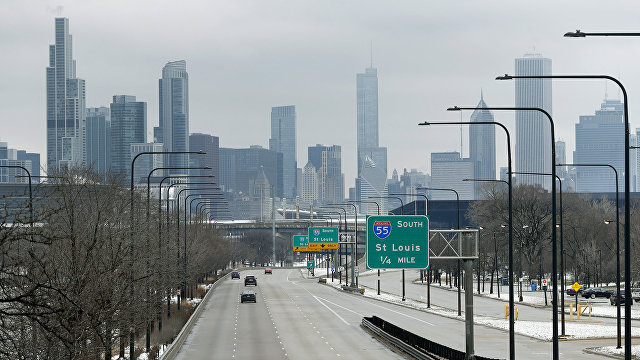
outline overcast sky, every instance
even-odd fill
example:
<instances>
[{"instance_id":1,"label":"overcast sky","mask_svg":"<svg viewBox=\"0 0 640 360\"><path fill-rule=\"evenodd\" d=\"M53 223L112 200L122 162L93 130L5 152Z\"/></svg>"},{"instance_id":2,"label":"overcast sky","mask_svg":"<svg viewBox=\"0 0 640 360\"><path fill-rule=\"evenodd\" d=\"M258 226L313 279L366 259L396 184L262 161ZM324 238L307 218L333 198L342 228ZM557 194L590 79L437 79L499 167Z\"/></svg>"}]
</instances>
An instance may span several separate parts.
<instances>
[{"instance_id":1,"label":"overcast sky","mask_svg":"<svg viewBox=\"0 0 640 360\"><path fill-rule=\"evenodd\" d=\"M297 114L297 158L299 168L307 163L307 147L317 143L342 145L345 187L353 187L356 173L356 75L370 65L370 46L373 42L373 65L378 69L380 145L388 148L389 176L394 168L429 171L430 152L460 151L460 128L418 128L417 123L427 120L467 120L471 113L448 113L444 110L451 105L476 106L482 89L488 106L512 106L514 102L514 82L494 81L497 75L514 72L514 59L535 51L552 60L554 74L607 74L619 77L628 90L632 129L640 125L634 118L640 109L640 38L603 38L569 39L561 37L566 31L639 31L640 3L635 1L488 1L260 0L211 0L193 1L125 0L93 1L3 0L0 15L0 141L8 141L10 147L42 153L42 164L46 164L45 69L48 64L48 46L54 42L54 18L59 15L69 18L78 77L86 80L87 106L108 106L114 94L128 94L148 103L148 131L158 123L158 79L166 61L186 59L190 80L190 131L219 135L221 147L247 147L255 143L268 148L271 106L296 105ZM567 142L567 160L571 160L575 144L575 125L579 115L593 114L605 97L619 98L619 90L603 81L556 81L553 86L553 109L557 138ZM507 165L503 133L497 132L498 167ZM496 120L507 123L515 135L514 115L507 112L494 113ZM468 132L464 130L463 155L468 156Z\"/></svg>"}]
</instances>

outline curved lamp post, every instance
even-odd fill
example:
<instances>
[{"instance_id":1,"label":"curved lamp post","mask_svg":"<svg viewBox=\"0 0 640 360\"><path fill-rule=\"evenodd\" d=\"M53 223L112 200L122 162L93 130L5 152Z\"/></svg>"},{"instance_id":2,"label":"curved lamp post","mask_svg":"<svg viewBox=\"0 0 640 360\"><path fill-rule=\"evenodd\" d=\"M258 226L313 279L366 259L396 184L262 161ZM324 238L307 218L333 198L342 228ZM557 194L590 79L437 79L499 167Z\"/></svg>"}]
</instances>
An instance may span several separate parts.
<instances>
[{"instance_id":1,"label":"curved lamp post","mask_svg":"<svg viewBox=\"0 0 640 360\"><path fill-rule=\"evenodd\" d=\"M180 257L179 253L180 227L179 229L180 221L179 217L180 215L180 210L179 205L180 195L185 191L211 190L220 189L217 187L200 187L196 188L186 188L179 190L176 196L176 213L177 233L178 255L178 269ZM186 236L184 239L183 265L183 283L184 287L182 289L182 299L186 299L186 259ZM212 182L213 185L217 185L218 183ZM186 221L184 225L186 231ZM187 210L186 208L185 208L185 215ZM186 200L185 202L185 207L186 207Z\"/></svg>"},{"instance_id":2,"label":"curved lamp post","mask_svg":"<svg viewBox=\"0 0 640 360\"><path fill-rule=\"evenodd\" d=\"M513 220L512 197L512 164L511 147L510 134L505 125L499 122L492 121L470 122L425 122L418 124L422 126L437 125L459 125L463 124L472 125L495 125L501 127L504 131L506 136L508 163L508 189L509 229L509 344L510 360L515 360L515 326L513 276Z\"/></svg>"},{"instance_id":3,"label":"curved lamp post","mask_svg":"<svg viewBox=\"0 0 640 360\"><path fill-rule=\"evenodd\" d=\"M347 231L347 213L345 208L337 206L330 207L324 206L322 206L321 209L328 209L335 210L339 209L343 211L344 213L344 232L346 235ZM349 286L348 285L348 270L346 264L346 252L345 255L345 285ZM338 250L338 266L342 268L342 259L340 253L340 248ZM342 276L341 271L338 271L339 277L339 284L341 284L342 280ZM341 245L339 242L339 248Z\"/></svg>"},{"instance_id":4,"label":"curved lamp post","mask_svg":"<svg viewBox=\"0 0 640 360\"><path fill-rule=\"evenodd\" d=\"M618 172L616 168L609 164L572 164L566 163L564 164L557 164L557 166L603 167L607 167L614 171L615 176L616 196L616 271L616 285L617 293L620 294L620 239L619 232L620 228L619 223L619 183ZM617 348L621 348L621 305L619 300L616 305L617 309Z\"/></svg>"},{"instance_id":5,"label":"curved lamp post","mask_svg":"<svg viewBox=\"0 0 640 360\"><path fill-rule=\"evenodd\" d=\"M135 155L131 162L130 193L130 255L131 259L130 270L130 328L129 330L130 354L131 359L133 359L135 347L134 330L135 328L133 311L134 285L134 274L133 270L134 248L133 242L134 236L134 230L135 226L134 221L134 168L135 162L140 156L145 155L178 154L207 154L202 151L192 152L194 151L160 151L158 152L152 151L150 152L141 152Z\"/></svg>"},{"instance_id":6,"label":"curved lamp post","mask_svg":"<svg viewBox=\"0 0 640 360\"><path fill-rule=\"evenodd\" d=\"M552 230L552 268L553 304L552 325L553 359L557 360L559 356L558 331L558 303L557 298L558 294L557 279L557 241L556 232ZM552 177L556 177L555 156L555 129L554 122L550 114L544 109L537 107L484 107L483 109L489 110L506 111L536 111L544 114L549 121L550 125L551 145L551 169ZM555 181L551 181L552 206L552 223L556 224L556 185ZM476 111L477 107L461 107L456 106L446 109L449 111L471 110Z\"/></svg>"},{"instance_id":7,"label":"curved lamp post","mask_svg":"<svg viewBox=\"0 0 640 360\"><path fill-rule=\"evenodd\" d=\"M625 223L624 232L625 254L625 294L626 298L631 298L631 294L630 239L630 218L630 156L629 151L631 147L629 142L630 132L630 128L628 112L628 98L626 90L620 81L612 76L604 75L568 75L528 76L518 75L514 76L506 74L495 79L498 80L507 80L532 78L545 79L562 79L587 80L602 79L614 82L621 90L623 94L623 107L625 123L624 137L625 149L625 166L624 173L625 177L624 181L625 187ZM625 301L625 359L631 359L631 304ZM571 36L570 33L565 34L566 37L607 36L636 36L635 33L583 33L579 32L573 33L577 36ZM557 359L557 349L554 348L554 359Z\"/></svg>"},{"instance_id":8,"label":"curved lamp post","mask_svg":"<svg viewBox=\"0 0 640 360\"><path fill-rule=\"evenodd\" d=\"M332 206L353 206L354 212L354 239L352 255L351 263L352 263L351 285L357 287L357 278L355 278L355 268L357 265L357 227L358 223L357 208L355 204L351 203L338 203L334 204L326 204ZM346 209L345 211L345 226L346 224Z\"/></svg>"}]
</instances>

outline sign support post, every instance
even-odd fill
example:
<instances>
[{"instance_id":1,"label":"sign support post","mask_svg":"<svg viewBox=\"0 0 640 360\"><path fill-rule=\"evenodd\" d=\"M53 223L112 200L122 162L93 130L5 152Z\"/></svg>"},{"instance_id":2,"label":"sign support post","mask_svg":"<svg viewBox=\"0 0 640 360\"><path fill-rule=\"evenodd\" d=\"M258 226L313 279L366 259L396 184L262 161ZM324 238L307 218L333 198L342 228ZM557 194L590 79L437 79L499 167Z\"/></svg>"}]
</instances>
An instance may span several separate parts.
<instances>
[{"instance_id":1,"label":"sign support post","mask_svg":"<svg viewBox=\"0 0 640 360\"><path fill-rule=\"evenodd\" d=\"M466 339L465 338L466 346L466 352L465 359L474 359L474 333L473 310L473 276L471 275L473 272L473 259L464 259L465 277L464 276L465 286L465 317ZM469 234L465 234L463 243L464 251L463 253L468 254L472 252L472 248L473 242Z\"/></svg>"}]
</instances>

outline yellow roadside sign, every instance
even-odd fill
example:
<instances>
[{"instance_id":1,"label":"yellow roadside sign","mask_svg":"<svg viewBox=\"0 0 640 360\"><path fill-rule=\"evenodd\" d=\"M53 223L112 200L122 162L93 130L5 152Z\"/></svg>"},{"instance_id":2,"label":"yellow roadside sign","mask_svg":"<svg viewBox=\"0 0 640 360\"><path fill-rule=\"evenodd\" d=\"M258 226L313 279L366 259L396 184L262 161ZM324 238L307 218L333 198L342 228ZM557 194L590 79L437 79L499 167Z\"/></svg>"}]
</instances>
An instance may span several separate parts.
<instances>
[{"instance_id":1,"label":"yellow roadside sign","mask_svg":"<svg viewBox=\"0 0 640 360\"><path fill-rule=\"evenodd\" d=\"M581 285L577 282L575 282L572 286L573 290L577 293L581 287Z\"/></svg>"},{"instance_id":2,"label":"yellow roadside sign","mask_svg":"<svg viewBox=\"0 0 640 360\"><path fill-rule=\"evenodd\" d=\"M321 250L328 249L338 249L339 247L339 243L309 243L309 249Z\"/></svg>"},{"instance_id":3,"label":"yellow roadside sign","mask_svg":"<svg viewBox=\"0 0 640 360\"><path fill-rule=\"evenodd\" d=\"M293 249L293 251L309 251L309 248L308 247L298 246L294 246Z\"/></svg>"}]
</instances>

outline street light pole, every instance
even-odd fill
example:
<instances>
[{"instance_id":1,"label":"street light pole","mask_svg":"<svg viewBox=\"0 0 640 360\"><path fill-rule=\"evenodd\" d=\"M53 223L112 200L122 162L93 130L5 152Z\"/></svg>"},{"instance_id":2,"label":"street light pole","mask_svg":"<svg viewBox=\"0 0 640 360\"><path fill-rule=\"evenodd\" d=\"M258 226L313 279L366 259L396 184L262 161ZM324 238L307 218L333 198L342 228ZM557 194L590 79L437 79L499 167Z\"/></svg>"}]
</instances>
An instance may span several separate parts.
<instances>
[{"instance_id":1,"label":"street light pole","mask_svg":"<svg viewBox=\"0 0 640 360\"><path fill-rule=\"evenodd\" d=\"M344 213L344 231L345 237L348 230L347 229L347 213L345 208L341 206L335 205L331 207L324 206L321 208L326 209L334 209L332 210L338 209L342 210ZM348 274L347 259L346 250L345 253L345 263L344 267L345 271L345 285L348 286ZM338 250L338 266L342 268L342 258L340 254L340 248ZM339 284L341 284L342 280L342 271L339 271ZM340 247L340 243L339 242L339 247Z\"/></svg>"},{"instance_id":2,"label":"street light pole","mask_svg":"<svg viewBox=\"0 0 640 360\"><path fill-rule=\"evenodd\" d=\"M331 214L337 214L339 217L338 229L342 224L342 220L341 216L342 214L338 211L329 211L323 210L324 213ZM331 275L331 279L332 283L334 281L335 265L335 257L331 260L334 260L334 264L333 269ZM338 250L338 259L340 259L339 248ZM340 266L339 264L338 262L338 266ZM341 283L341 278L340 281ZM378 294L379 296L379 291Z\"/></svg>"},{"instance_id":3,"label":"street light pole","mask_svg":"<svg viewBox=\"0 0 640 360\"><path fill-rule=\"evenodd\" d=\"M631 216L630 211L630 155L629 151L631 147L629 142L630 132L630 128L628 112L628 96L625 88L619 80L611 76L605 75L572 75L526 76L522 75L512 76L506 74L495 79L498 80L506 80L531 78L546 79L580 79L584 80L603 79L612 81L621 89L623 96L623 107L625 122L624 138L625 150L625 164L624 173L625 177L624 181L625 187L625 226L624 231L625 253L624 257L625 263L625 298L631 298L631 276L630 253L631 249L630 232L631 232L630 223ZM625 301L625 360L631 359L631 304ZM636 36L637 33L581 33L576 37L597 36ZM565 37L573 37L570 33L566 33Z\"/></svg>"},{"instance_id":4,"label":"street light pole","mask_svg":"<svg viewBox=\"0 0 640 360\"><path fill-rule=\"evenodd\" d=\"M494 247L494 266L496 274L496 281L497 293L499 299L500 297L500 293L499 276L497 256L498 253L497 248L497 243L495 234L495 230L493 233ZM504 180L492 179L474 179L466 178L461 181L485 182L500 182L505 184L509 186L508 182ZM493 281L492 279L490 289L490 293L493 293ZM500 224L501 228L507 227L506 225ZM492 274L493 277L493 271Z\"/></svg>"},{"instance_id":5,"label":"street light pole","mask_svg":"<svg viewBox=\"0 0 640 360\"><path fill-rule=\"evenodd\" d=\"M506 139L508 173L508 189L509 229L509 350L510 360L515 360L515 325L513 279L513 220L512 197L512 164L511 147L510 134L505 125L499 122L491 121L469 122L425 122L417 124L420 126L437 125L455 125L457 126L462 124L473 125L495 125L500 127L505 131Z\"/></svg>"},{"instance_id":6,"label":"street light pole","mask_svg":"<svg viewBox=\"0 0 640 360\"><path fill-rule=\"evenodd\" d=\"M177 269L179 269L179 264L180 258L179 251L180 229L179 230L180 218L180 210L179 205L180 195L185 191L210 190L218 190L218 187L200 187L196 188L187 188L179 190L176 196L176 209L177 237L178 256ZM187 259L186 254L186 235L184 241L183 264L183 280L182 295L181 300L186 299L186 263ZM184 229L186 234L186 221L185 219ZM187 211L186 206L186 200L185 203L185 216ZM179 279L179 270L177 270L176 273ZM218 184L212 181L211 185L216 185Z\"/></svg>"},{"instance_id":7,"label":"street light pole","mask_svg":"<svg viewBox=\"0 0 640 360\"><path fill-rule=\"evenodd\" d=\"M457 215L457 229L461 229L460 220L461 216L460 211L460 201L459 194L456 190L448 188L441 188L423 187L419 187L415 190L448 191L453 191L456 197ZM460 260L457 260L457 284L458 306L458 316L461 316L461 267Z\"/></svg>"},{"instance_id":8,"label":"street light pole","mask_svg":"<svg viewBox=\"0 0 640 360\"><path fill-rule=\"evenodd\" d=\"M350 200L349 203L371 203L376 204L377 208L377 214L380 215L380 206L378 202L374 201L366 201L362 200L358 201L354 200ZM380 269L377 269L377 277L378 275L377 284L377 295L380 295Z\"/></svg>"},{"instance_id":9,"label":"street light pole","mask_svg":"<svg viewBox=\"0 0 640 360\"><path fill-rule=\"evenodd\" d=\"M135 328L133 311L134 289L134 273L133 269L134 253L134 247L133 243L134 235L134 177L134 169L135 162L140 156L145 155L179 154L206 154L205 152L199 151L195 152L191 151L153 151L149 152L141 152L135 155L131 163L130 194L130 271L130 297L129 301L130 319L129 337L130 343L130 359L133 359L135 347L135 340L134 336Z\"/></svg>"},{"instance_id":10,"label":"street light pole","mask_svg":"<svg viewBox=\"0 0 640 360\"><path fill-rule=\"evenodd\" d=\"M553 359L556 360L559 358L558 330L558 301L557 297L558 293L557 282L557 243L556 232L552 230L552 279L553 293L552 297L553 301L552 337L553 347ZM551 147L551 170L552 178L556 177L555 156L555 129L554 122L550 114L544 109L536 107L485 107L486 110L511 111L536 111L544 114L550 123ZM556 183L552 179L551 184L551 193L553 206L552 207L552 223L556 224ZM470 110L475 111L476 107L455 107L446 109L449 111Z\"/></svg>"},{"instance_id":11,"label":"street light pole","mask_svg":"<svg viewBox=\"0 0 640 360\"><path fill-rule=\"evenodd\" d=\"M154 172L158 170L178 170L201 169L210 169L210 167L188 168L190 167L156 167L149 172L147 179L147 195L146 212L147 232L147 241L146 245L147 249L146 264L147 275L146 298L147 305L146 334L146 348L147 352L150 352L150 343L151 321L149 317L150 307L149 301L150 295L150 287L148 283L150 275L150 236L148 236L150 233L150 187L151 177ZM159 324L159 329L162 329L162 321L160 315ZM159 186L159 197L161 197L161 189ZM159 245L161 247L161 241Z\"/></svg>"},{"instance_id":12,"label":"street light pole","mask_svg":"<svg viewBox=\"0 0 640 360\"><path fill-rule=\"evenodd\" d=\"M162 186L165 180L172 178L176 179L179 178L213 178L213 175L171 175L163 177L159 184L158 209L159 209L158 226L158 234L159 246L161 250L162 248L161 244L162 242ZM175 183L170 185L167 189L166 205L167 215L167 230L169 227L169 191L172 186L180 183ZM171 297L169 289L167 285L167 317L171 316L170 306L171 304ZM162 318L160 313L159 318L159 327L161 327L161 320ZM167 235L167 247L169 242L169 238ZM166 280L166 276L162 278L164 283Z\"/></svg>"},{"instance_id":13,"label":"street light pole","mask_svg":"<svg viewBox=\"0 0 640 360\"><path fill-rule=\"evenodd\" d=\"M607 167L613 170L615 177L616 199L616 275L616 289L618 294L620 294L620 281L621 283L620 274L620 235L619 214L620 210L619 201L619 180L617 168L609 164L572 164L566 163L564 164L557 164L557 166L572 166L595 167ZM621 306L620 302L616 302L617 314L617 348L621 348ZM626 306L625 309L627 311Z\"/></svg>"},{"instance_id":14,"label":"street light pole","mask_svg":"<svg viewBox=\"0 0 640 360\"><path fill-rule=\"evenodd\" d=\"M167 211L167 229L169 229L170 220L169 205L169 196L170 190L173 186L178 185L211 185L216 183L214 182L205 183L197 182L188 182L184 183L174 183L170 185L167 189L167 197L166 201ZM179 222L179 199L177 193L174 200L175 205L174 207L177 211L176 217L177 221L177 233L178 235L176 241L177 259L176 268L179 269L180 254L179 233L180 235ZM182 300L180 292L178 292L177 309L180 310L181 306L181 300ZM197 177L208 177L206 176L194 176ZM170 305L170 297L168 301L169 301L168 306ZM197 188L189 190L197 190ZM169 241L169 235L168 237L168 243ZM179 282L179 276L178 278L178 284ZM189 177L194 177L193 175Z\"/></svg>"},{"instance_id":15,"label":"street light pole","mask_svg":"<svg viewBox=\"0 0 640 360\"><path fill-rule=\"evenodd\" d=\"M357 287L357 280L355 277L355 267L357 264L357 229L358 223L357 208L355 204L351 203L339 203L335 204L326 204L332 206L346 206L348 205L353 206L354 212L354 242L352 245L353 250L352 254L351 264L352 263L351 285ZM345 211L345 220L346 218L346 209ZM355 257L354 255L355 252Z\"/></svg>"}]
</instances>

